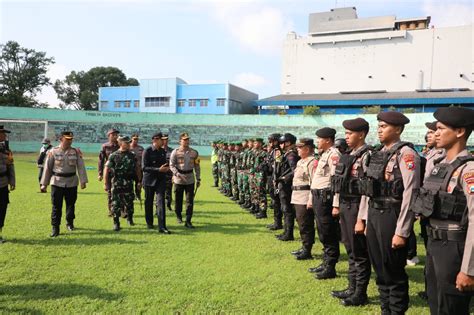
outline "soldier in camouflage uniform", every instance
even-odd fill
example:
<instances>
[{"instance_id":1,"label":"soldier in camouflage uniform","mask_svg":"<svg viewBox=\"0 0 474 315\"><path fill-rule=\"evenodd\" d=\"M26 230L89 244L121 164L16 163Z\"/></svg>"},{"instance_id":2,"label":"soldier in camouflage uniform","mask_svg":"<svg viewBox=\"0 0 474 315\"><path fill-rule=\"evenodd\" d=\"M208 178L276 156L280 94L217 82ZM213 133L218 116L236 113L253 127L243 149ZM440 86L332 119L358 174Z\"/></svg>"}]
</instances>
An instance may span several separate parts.
<instances>
[{"instance_id":1,"label":"soldier in camouflage uniform","mask_svg":"<svg viewBox=\"0 0 474 315\"><path fill-rule=\"evenodd\" d=\"M267 197L266 182L267 166L265 162L267 158L267 153L263 146L263 139L257 138L254 146L255 148L254 168L255 172L255 184L256 190L254 194L255 196L255 203L257 210L256 218L259 219L267 218Z\"/></svg>"},{"instance_id":2,"label":"soldier in camouflage uniform","mask_svg":"<svg viewBox=\"0 0 474 315\"><path fill-rule=\"evenodd\" d=\"M13 156L12 152L8 149L8 142L6 138L6 133L10 133L10 131L3 128L3 126L0 126L0 244L5 242L2 236L2 231L6 215L8 203L9 203L9 192L15 190L15 174Z\"/></svg>"},{"instance_id":3,"label":"soldier in camouflage uniform","mask_svg":"<svg viewBox=\"0 0 474 315\"><path fill-rule=\"evenodd\" d=\"M110 155L105 167L104 174L105 183L110 178L111 186L104 184L104 188L107 192L110 189L112 197L112 208L114 215L113 219L114 223L114 231L120 231L120 222L119 220L121 213L126 211L129 225L134 225L133 218L134 209L133 206L133 202L135 197L134 190L134 181L138 188L141 188L141 181L142 173L134 153L130 151L130 145L131 139L127 136L118 137L119 149Z\"/></svg>"},{"instance_id":4,"label":"soldier in camouflage uniform","mask_svg":"<svg viewBox=\"0 0 474 315\"><path fill-rule=\"evenodd\" d=\"M103 144L102 145L99 155L98 168L98 180L102 182L104 175L104 171L105 165L110 155L117 150L118 150L119 146L117 141L119 130L112 128L107 132L108 142ZM111 218L113 215L112 206L112 202L110 190L109 188L107 192L108 196L108 214ZM110 183L105 182L106 185L110 186Z\"/></svg>"},{"instance_id":5,"label":"soldier in camouflage uniform","mask_svg":"<svg viewBox=\"0 0 474 315\"><path fill-rule=\"evenodd\" d=\"M218 153L218 148L217 141L213 141L211 145L212 146L211 159L212 169L212 173L214 181L214 186L212 187L218 187L219 183L219 172Z\"/></svg>"},{"instance_id":6,"label":"soldier in camouflage uniform","mask_svg":"<svg viewBox=\"0 0 474 315\"><path fill-rule=\"evenodd\" d=\"M253 147L254 139L248 139L247 143L247 147L248 149L245 154L243 158L244 160L243 165L244 169L243 176L243 192L242 190L244 202L243 207L249 210L252 208L250 190L251 177L250 168L252 164L251 163L251 162L253 158Z\"/></svg>"},{"instance_id":7,"label":"soldier in camouflage uniform","mask_svg":"<svg viewBox=\"0 0 474 315\"><path fill-rule=\"evenodd\" d=\"M221 188L220 186L219 190L221 193L223 190L223 161L225 144L224 143L221 139L218 144L218 150L217 154L218 156L218 176L221 183Z\"/></svg>"},{"instance_id":8,"label":"soldier in camouflage uniform","mask_svg":"<svg viewBox=\"0 0 474 315\"><path fill-rule=\"evenodd\" d=\"M239 154L237 157L236 161L237 177L237 183L239 195L237 201L241 206L244 203L243 198L243 159L247 149L247 141L246 139L241 142L241 146Z\"/></svg>"},{"instance_id":9,"label":"soldier in camouflage uniform","mask_svg":"<svg viewBox=\"0 0 474 315\"><path fill-rule=\"evenodd\" d=\"M224 191L225 191L224 195L230 197L232 197L232 193L231 174L231 158L233 154L234 148L234 144L232 143L228 143L227 150L225 151L224 158L224 166L225 180L225 184L226 186Z\"/></svg>"},{"instance_id":10,"label":"soldier in camouflage uniform","mask_svg":"<svg viewBox=\"0 0 474 315\"><path fill-rule=\"evenodd\" d=\"M241 144L237 142L235 143L234 144L234 150L231 156L230 164L231 170L231 185L232 195L231 200L236 201L239 199L238 175L237 173L238 161L240 156L241 150Z\"/></svg>"}]
</instances>

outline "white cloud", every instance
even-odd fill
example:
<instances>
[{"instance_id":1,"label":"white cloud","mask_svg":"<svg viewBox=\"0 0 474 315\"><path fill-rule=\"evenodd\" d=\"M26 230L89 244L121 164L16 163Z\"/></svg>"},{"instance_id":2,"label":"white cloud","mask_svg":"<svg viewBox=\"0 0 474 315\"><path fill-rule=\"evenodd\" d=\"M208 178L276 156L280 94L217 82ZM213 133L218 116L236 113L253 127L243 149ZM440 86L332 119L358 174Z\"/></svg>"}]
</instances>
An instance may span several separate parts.
<instances>
[{"instance_id":1,"label":"white cloud","mask_svg":"<svg viewBox=\"0 0 474 315\"><path fill-rule=\"evenodd\" d=\"M220 1L212 4L214 8L214 16L230 33L239 43L243 47L252 52L263 55L279 55L285 35L293 28L293 22L279 9L257 2L247 3L227 1Z\"/></svg>"},{"instance_id":2,"label":"white cloud","mask_svg":"<svg viewBox=\"0 0 474 315\"><path fill-rule=\"evenodd\" d=\"M474 14L474 6L471 1L454 0L448 1L424 0L422 7L423 11L428 17L428 15L432 17L431 24L437 27L456 26L461 25L473 24Z\"/></svg>"},{"instance_id":3,"label":"white cloud","mask_svg":"<svg viewBox=\"0 0 474 315\"><path fill-rule=\"evenodd\" d=\"M55 108L59 106L60 101L57 97L57 95L52 86L48 86L43 88L41 92L37 95L37 99L41 102L47 102L50 106ZM48 69L47 75L50 79L51 83L55 84L53 83L58 79L63 80L70 72L64 65L58 64L54 64Z\"/></svg>"},{"instance_id":4,"label":"white cloud","mask_svg":"<svg viewBox=\"0 0 474 315\"><path fill-rule=\"evenodd\" d=\"M240 73L235 76L230 82L240 87L245 88L250 90L267 85L267 80L263 77L257 74L249 72L243 72L245 73Z\"/></svg>"}]
</instances>

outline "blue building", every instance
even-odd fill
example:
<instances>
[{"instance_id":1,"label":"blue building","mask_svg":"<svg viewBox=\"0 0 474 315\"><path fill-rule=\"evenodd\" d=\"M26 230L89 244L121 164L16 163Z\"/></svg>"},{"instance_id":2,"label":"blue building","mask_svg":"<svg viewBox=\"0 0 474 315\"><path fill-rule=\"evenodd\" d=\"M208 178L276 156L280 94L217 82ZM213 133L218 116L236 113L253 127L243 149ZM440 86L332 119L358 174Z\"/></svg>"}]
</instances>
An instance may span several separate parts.
<instances>
[{"instance_id":1,"label":"blue building","mask_svg":"<svg viewBox=\"0 0 474 315\"><path fill-rule=\"evenodd\" d=\"M142 112L165 113L202 114L253 114L258 113L253 103L258 99L258 95L244 89L228 83L224 84L188 84L183 80L179 78L165 78L161 79L142 79L139 86L111 87L103 87L99 88L99 111L116 112Z\"/></svg>"}]
</instances>

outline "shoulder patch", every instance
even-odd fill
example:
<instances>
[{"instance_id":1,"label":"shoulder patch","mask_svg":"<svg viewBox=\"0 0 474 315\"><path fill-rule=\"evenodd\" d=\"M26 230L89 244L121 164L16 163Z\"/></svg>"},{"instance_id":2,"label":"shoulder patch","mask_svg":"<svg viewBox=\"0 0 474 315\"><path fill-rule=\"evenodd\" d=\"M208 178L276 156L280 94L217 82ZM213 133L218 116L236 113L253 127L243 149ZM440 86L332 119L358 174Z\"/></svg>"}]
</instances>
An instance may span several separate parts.
<instances>
[{"instance_id":1,"label":"shoulder patch","mask_svg":"<svg viewBox=\"0 0 474 315\"><path fill-rule=\"evenodd\" d=\"M331 156L331 160L333 165L337 165L337 164L339 161L339 156L336 154Z\"/></svg>"},{"instance_id":2,"label":"shoulder patch","mask_svg":"<svg viewBox=\"0 0 474 315\"><path fill-rule=\"evenodd\" d=\"M463 181L466 183L467 187L467 193L471 194L470 195L474 194L474 172L472 171L465 173L462 177Z\"/></svg>"},{"instance_id":3,"label":"shoulder patch","mask_svg":"<svg viewBox=\"0 0 474 315\"><path fill-rule=\"evenodd\" d=\"M415 158L414 154L410 153L408 153L403 155L403 159L406 167L408 170L415 170Z\"/></svg>"}]
</instances>

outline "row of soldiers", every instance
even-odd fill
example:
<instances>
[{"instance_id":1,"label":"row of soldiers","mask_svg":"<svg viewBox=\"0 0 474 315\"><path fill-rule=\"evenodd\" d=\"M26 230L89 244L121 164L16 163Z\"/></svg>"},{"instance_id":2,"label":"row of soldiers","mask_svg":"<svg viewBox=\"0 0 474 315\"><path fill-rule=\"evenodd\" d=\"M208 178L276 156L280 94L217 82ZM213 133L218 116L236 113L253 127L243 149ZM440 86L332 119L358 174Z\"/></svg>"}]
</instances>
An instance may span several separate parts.
<instances>
[{"instance_id":1,"label":"row of soldiers","mask_svg":"<svg viewBox=\"0 0 474 315\"><path fill-rule=\"evenodd\" d=\"M474 159L465 147L474 125L474 111L464 107L439 108L433 115L438 120L426 124L432 137L431 147L420 155L411 143L402 141L400 136L410 119L398 112L381 112L378 116L377 135L382 145L373 148L364 141L370 129L368 122L362 118L343 121L347 151L336 148L335 129L325 127L316 131L317 147L311 138L297 138L290 133L270 135L267 147L259 137L238 143L213 142L213 171L215 187L221 182L221 191L261 218L266 217L266 193L270 196L274 212L274 223L267 227L272 230L283 229L283 233L276 236L280 241L294 240L293 230L296 217L303 247L292 252L298 260L312 259L312 248L317 234L323 249L321 265L308 269L319 280L336 278L336 265L340 258L339 241L345 245L349 264L347 288L330 292L345 306L359 306L368 303L367 290L372 268L375 272L382 314L404 314L409 306L409 280L405 270L409 241L416 218L420 220L427 250L425 270L426 293L431 314L469 314L470 301L474 291Z\"/></svg>"}]
</instances>

